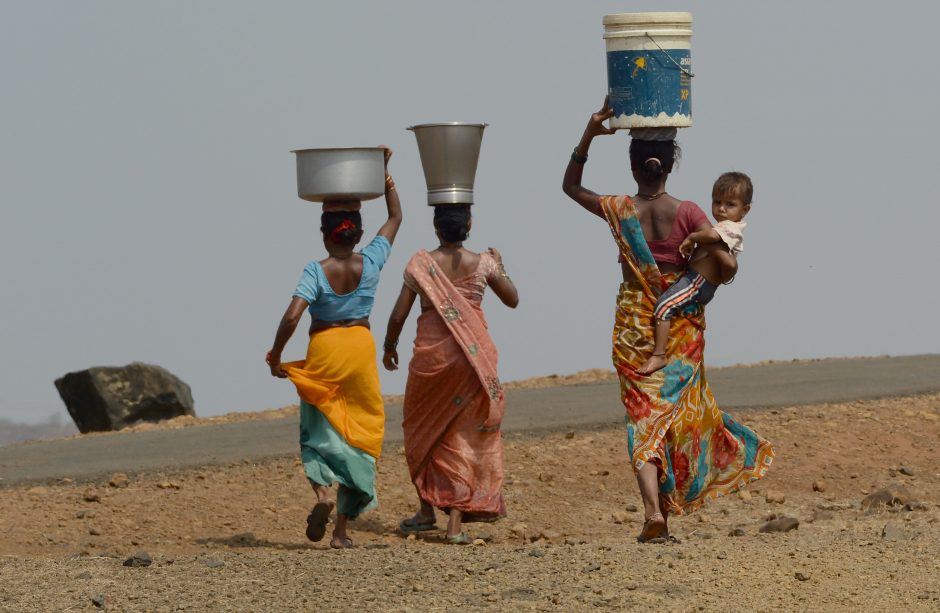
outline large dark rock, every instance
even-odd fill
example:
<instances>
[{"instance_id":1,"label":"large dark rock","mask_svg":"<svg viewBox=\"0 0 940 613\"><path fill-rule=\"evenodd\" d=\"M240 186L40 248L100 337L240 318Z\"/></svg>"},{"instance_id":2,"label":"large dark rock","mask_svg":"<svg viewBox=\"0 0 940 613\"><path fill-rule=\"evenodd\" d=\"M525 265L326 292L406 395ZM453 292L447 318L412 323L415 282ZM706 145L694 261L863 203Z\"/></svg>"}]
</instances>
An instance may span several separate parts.
<instances>
[{"instance_id":1,"label":"large dark rock","mask_svg":"<svg viewBox=\"0 0 940 613\"><path fill-rule=\"evenodd\" d=\"M158 421L184 415L195 415L193 400L190 387L176 376L158 366L135 362L123 367L96 367L67 374L55 381L55 385L77 427L82 432L118 430L141 421Z\"/></svg>"}]
</instances>

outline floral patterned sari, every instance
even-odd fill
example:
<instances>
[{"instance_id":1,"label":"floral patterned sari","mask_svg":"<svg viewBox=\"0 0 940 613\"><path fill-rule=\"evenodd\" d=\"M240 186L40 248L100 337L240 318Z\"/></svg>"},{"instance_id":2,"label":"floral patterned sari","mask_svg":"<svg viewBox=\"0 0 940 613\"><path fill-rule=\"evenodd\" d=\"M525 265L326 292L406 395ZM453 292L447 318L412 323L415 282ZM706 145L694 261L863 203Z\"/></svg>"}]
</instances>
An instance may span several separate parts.
<instances>
[{"instance_id":1,"label":"floral patterned sari","mask_svg":"<svg viewBox=\"0 0 940 613\"><path fill-rule=\"evenodd\" d=\"M411 477L422 499L441 509L458 509L464 512L464 521L490 520L506 515L502 493L503 473L503 448L499 429L505 409L505 397L497 375L497 351L488 331L480 304L489 278L498 273L498 266L488 253L481 254L478 269L470 276L450 281L425 250L412 257L405 271L405 284L419 294L425 308L418 321L416 338L405 391L403 427L406 456Z\"/></svg>"},{"instance_id":2,"label":"floral patterned sari","mask_svg":"<svg viewBox=\"0 0 940 613\"><path fill-rule=\"evenodd\" d=\"M623 283L619 292L613 336L613 362L620 378L622 400L625 406L629 450L634 470L638 470L647 462L654 462L659 469L660 491L670 511L679 513L697 508L707 499L738 490L751 481L764 476L774 456L770 443L719 410L707 381L703 359L705 321L702 307L691 303L672 322L666 353L668 361L667 367L648 376L638 375L637 370L653 350L653 310L658 296L679 277L675 274L661 274L644 237L632 198L625 196L603 196L601 200L602 209L625 261L633 270L636 280Z\"/></svg>"}]
</instances>

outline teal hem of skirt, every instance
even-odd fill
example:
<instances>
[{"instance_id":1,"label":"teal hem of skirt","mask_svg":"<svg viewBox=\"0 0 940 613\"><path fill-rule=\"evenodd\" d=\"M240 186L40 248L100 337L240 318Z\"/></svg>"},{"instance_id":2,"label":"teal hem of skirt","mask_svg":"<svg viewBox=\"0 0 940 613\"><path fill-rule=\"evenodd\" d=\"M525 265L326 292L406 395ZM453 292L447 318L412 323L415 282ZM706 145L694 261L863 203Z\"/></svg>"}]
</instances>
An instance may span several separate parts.
<instances>
[{"instance_id":1,"label":"teal hem of skirt","mask_svg":"<svg viewBox=\"0 0 940 613\"><path fill-rule=\"evenodd\" d=\"M317 407L301 400L300 407L300 434L301 456L306 476L311 483L328 486L335 482L339 484L337 495L337 512L354 519L360 514L379 506L375 489L376 465L375 458L365 452L350 445L336 430Z\"/></svg>"}]
</instances>

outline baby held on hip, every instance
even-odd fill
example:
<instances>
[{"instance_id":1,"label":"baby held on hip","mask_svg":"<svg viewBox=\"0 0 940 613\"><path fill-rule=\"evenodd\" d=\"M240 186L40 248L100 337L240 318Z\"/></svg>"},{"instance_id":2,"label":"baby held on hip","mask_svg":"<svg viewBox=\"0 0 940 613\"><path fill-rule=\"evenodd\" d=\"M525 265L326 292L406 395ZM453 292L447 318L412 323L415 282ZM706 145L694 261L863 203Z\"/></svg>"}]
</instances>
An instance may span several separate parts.
<instances>
[{"instance_id":1,"label":"baby held on hip","mask_svg":"<svg viewBox=\"0 0 940 613\"><path fill-rule=\"evenodd\" d=\"M712 214L717 223L710 228L693 232L680 245L680 252L686 257L690 257L689 268L703 277L707 281L715 285L729 282L737 272L737 255L743 251L743 231L747 224L743 220L750 209L753 189L749 179L742 173L725 173L715 183L712 196Z\"/></svg>"},{"instance_id":2,"label":"baby held on hip","mask_svg":"<svg viewBox=\"0 0 940 613\"><path fill-rule=\"evenodd\" d=\"M667 365L666 349L670 331L670 320L687 303L707 304L713 297L716 286L731 280L737 272L737 255L743 251L743 231L746 225L742 220L749 210L753 189L749 178L741 173L724 173L714 184L712 198L712 213L717 222L714 226L692 232L680 245L679 250L684 257L690 257L689 268L698 275L685 275L661 295L654 310L654 352L637 371L640 375L649 375Z\"/></svg>"}]
</instances>

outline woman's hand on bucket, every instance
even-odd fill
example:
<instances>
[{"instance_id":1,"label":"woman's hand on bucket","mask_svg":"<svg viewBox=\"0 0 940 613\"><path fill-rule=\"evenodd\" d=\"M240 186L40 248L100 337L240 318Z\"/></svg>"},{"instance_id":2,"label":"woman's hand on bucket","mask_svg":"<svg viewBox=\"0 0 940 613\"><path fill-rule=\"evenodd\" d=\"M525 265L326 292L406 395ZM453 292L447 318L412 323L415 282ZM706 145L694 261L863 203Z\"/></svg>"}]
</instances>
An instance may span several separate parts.
<instances>
[{"instance_id":1,"label":"woman's hand on bucket","mask_svg":"<svg viewBox=\"0 0 940 613\"><path fill-rule=\"evenodd\" d=\"M604 102L602 108L597 112L593 113L586 129L586 133L593 137L599 135L607 135L614 134L618 129L607 127L603 122L611 118L614 113L609 104L609 97L605 96Z\"/></svg>"},{"instance_id":2,"label":"woman's hand on bucket","mask_svg":"<svg viewBox=\"0 0 940 613\"><path fill-rule=\"evenodd\" d=\"M384 163L386 174L388 174L388 165L389 161L393 154L392 149L387 145L381 144L377 146L382 149L383 149L384 153Z\"/></svg>"}]
</instances>

